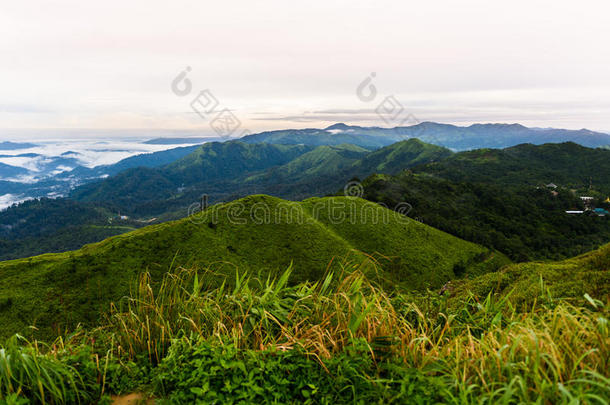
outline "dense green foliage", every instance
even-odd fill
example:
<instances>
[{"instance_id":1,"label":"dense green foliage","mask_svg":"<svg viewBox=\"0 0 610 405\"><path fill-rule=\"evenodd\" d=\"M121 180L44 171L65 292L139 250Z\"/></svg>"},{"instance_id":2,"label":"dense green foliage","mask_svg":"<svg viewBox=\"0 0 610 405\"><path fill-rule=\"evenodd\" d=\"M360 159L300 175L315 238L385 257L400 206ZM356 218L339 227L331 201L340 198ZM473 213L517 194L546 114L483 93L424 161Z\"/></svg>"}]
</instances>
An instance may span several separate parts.
<instances>
[{"instance_id":1,"label":"dense green foliage","mask_svg":"<svg viewBox=\"0 0 610 405\"><path fill-rule=\"evenodd\" d=\"M157 281L170 265L212 267L220 274L234 276L235 268L275 275L294 262L295 273L294 282L318 279L331 261L374 254L387 270L377 276L386 283L412 289L440 286L457 275L474 275L492 271L507 263L507 259L480 246L459 239L364 200L355 198L334 198L312 199L296 203L265 196L252 196L235 202L213 206L204 212L183 220L155 225L117 236L73 252L54 254L0 263L0 335L6 336L34 324L38 329L36 335L47 336L66 326L82 322L92 325L109 302L129 293L129 281L148 269Z\"/></svg>"},{"instance_id":2,"label":"dense green foliage","mask_svg":"<svg viewBox=\"0 0 610 405\"><path fill-rule=\"evenodd\" d=\"M558 186L570 189L588 190L591 185L594 191L610 194L610 151L606 149L592 149L568 142L569 143L536 145L526 144L504 149L480 149L455 154L441 161L419 166L414 171L418 173L426 173L454 181L462 181L491 183L502 186L535 186L554 183Z\"/></svg>"},{"instance_id":3,"label":"dense green foliage","mask_svg":"<svg viewBox=\"0 0 610 405\"><path fill-rule=\"evenodd\" d=\"M413 218L459 237L500 251L517 261L545 259L560 259L584 253L610 241L610 218L587 215L567 215L564 210L583 209L582 200L567 189L550 190L543 186L539 188L531 186L502 186L491 181L487 183L453 182L423 173L417 174L406 172L395 176L374 175L363 182L365 198L393 207L400 202L408 202L413 208L408 214Z\"/></svg>"},{"instance_id":4,"label":"dense green foliage","mask_svg":"<svg viewBox=\"0 0 610 405\"><path fill-rule=\"evenodd\" d=\"M168 355L159 366L155 393L167 398L169 402L178 404L195 403L233 403L243 401L249 403L281 403L332 404L361 402L378 403L400 403L406 401L410 403L429 403L440 402L450 393L442 378L427 376L419 371L403 367L397 362L376 364L371 357L367 343L358 342L347 350L321 362L299 349L285 351L269 350L262 351L240 350L231 345L215 346L205 341L197 342L180 341L172 346Z\"/></svg>"},{"instance_id":5,"label":"dense green foliage","mask_svg":"<svg viewBox=\"0 0 610 405\"><path fill-rule=\"evenodd\" d=\"M117 211L113 211L107 204L82 203L66 199L53 199L43 198L36 200L30 200L14 206L0 212L0 260L7 260L53 252L59 252L78 249L85 244L99 241L111 236L133 230L143 224L137 221L121 220L117 218Z\"/></svg>"}]
</instances>

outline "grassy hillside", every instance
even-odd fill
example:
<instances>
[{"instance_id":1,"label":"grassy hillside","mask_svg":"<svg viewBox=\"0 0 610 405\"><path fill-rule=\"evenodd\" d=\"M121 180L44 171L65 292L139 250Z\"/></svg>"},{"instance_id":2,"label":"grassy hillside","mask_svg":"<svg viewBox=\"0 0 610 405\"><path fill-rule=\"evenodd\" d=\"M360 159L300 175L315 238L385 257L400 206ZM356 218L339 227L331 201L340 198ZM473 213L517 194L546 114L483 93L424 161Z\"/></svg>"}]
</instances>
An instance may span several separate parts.
<instances>
[{"instance_id":1,"label":"grassy hillside","mask_svg":"<svg viewBox=\"0 0 610 405\"><path fill-rule=\"evenodd\" d=\"M338 265L344 259L362 262L366 254L376 256L386 271L372 275L387 285L409 289L439 287L456 276L475 275L494 270L507 262L505 258L482 247L456 238L361 199L345 198L309 199L299 204L265 196L252 196L232 203L213 206L201 214L175 222L151 226L85 247L78 251L47 255L0 263L0 329L3 337L16 332L27 333L28 325L36 325L39 336L48 336L66 326L74 326L80 322L91 324L97 322L101 311L107 310L109 302L129 293L130 284L142 271L149 271L157 281L171 266L210 267L221 276L234 277L236 271L277 275L293 263L293 282L320 279L331 261Z\"/></svg>"},{"instance_id":2,"label":"grassy hillside","mask_svg":"<svg viewBox=\"0 0 610 405\"><path fill-rule=\"evenodd\" d=\"M510 301L521 307L526 306L531 306L534 300L538 297L554 300L569 299L576 302L584 302L585 294L603 302L610 302L610 243L599 249L567 260L555 262L533 262L514 264L505 267L499 271L486 274L467 281L459 281L455 282L457 296L463 296L471 292L477 296L483 298L491 292L509 297Z\"/></svg>"},{"instance_id":3,"label":"grassy hillside","mask_svg":"<svg viewBox=\"0 0 610 405\"><path fill-rule=\"evenodd\" d=\"M414 404L605 404L610 396L609 369L610 350L609 305L593 296L572 304L564 299L534 292L518 311L504 295L471 296L467 293L448 298L447 294L387 291L372 283L357 268L326 273L322 281L290 285L291 269L274 279L258 279L251 274L218 287L210 287L210 273L189 269L178 269L166 274L158 287L152 290L150 276L142 273L129 296L114 305L97 328L78 331L48 345L16 336L0 344L0 403L8 403L174 403L243 403ZM592 266L608 269L608 251L604 260ZM598 277L589 279L589 283L604 282ZM566 271L561 278L575 278Z\"/></svg>"}]
</instances>

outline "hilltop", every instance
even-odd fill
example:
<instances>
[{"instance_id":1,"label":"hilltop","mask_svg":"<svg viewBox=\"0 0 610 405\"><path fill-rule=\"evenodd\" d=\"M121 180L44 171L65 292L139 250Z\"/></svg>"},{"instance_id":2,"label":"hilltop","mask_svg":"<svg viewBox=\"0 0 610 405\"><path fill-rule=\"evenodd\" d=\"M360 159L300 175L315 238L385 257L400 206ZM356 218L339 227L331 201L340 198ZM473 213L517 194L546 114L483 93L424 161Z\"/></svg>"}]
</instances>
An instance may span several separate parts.
<instances>
[{"instance_id":1,"label":"hilltop","mask_svg":"<svg viewBox=\"0 0 610 405\"><path fill-rule=\"evenodd\" d=\"M266 196L251 196L231 203L215 205L202 213L179 221L150 226L66 253L51 254L0 263L0 328L3 338L15 332L26 333L29 325L38 327L37 336L49 336L66 326L73 327L78 323L95 324L101 313L108 310L108 304L129 293L131 283L141 272L149 271L155 281L172 267L184 266L200 268L211 267L222 278L235 276L236 271L259 274L263 277L280 274L293 263L293 283L320 279L330 264L337 267L344 260L360 263L371 255L378 259L385 271L371 276L386 285L407 290L439 287L454 277L472 276L495 270L509 260L478 245L464 241L364 200L344 197L316 198L297 203Z\"/></svg>"}]
</instances>

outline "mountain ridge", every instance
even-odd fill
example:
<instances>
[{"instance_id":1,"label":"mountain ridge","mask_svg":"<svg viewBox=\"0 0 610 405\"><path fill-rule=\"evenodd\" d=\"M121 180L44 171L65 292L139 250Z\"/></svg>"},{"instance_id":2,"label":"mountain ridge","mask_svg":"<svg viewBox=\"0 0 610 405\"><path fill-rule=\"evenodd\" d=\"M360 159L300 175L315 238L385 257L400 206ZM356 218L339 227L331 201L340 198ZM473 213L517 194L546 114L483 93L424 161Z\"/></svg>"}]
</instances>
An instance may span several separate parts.
<instances>
[{"instance_id":1,"label":"mountain ridge","mask_svg":"<svg viewBox=\"0 0 610 405\"><path fill-rule=\"evenodd\" d=\"M511 124L495 123L483 124L479 123L468 126L460 126L427 121L410 126L402 126L386 128L373 126L374 127L351 126L343 123L337 123L322 129L309 128L268 131L250 135L240 138L244 142L248 143L265 142L272 143L295 144L302 143L312 145L346 143L350 143L365 147L382 147L401 140L412 138L417 138L425 142L443 146L457 151L488 147L493 148L505 148L524 143L542 144L547 143L558 143L572 141L588 147L602 147L610 144L610 134L592 131L587 129L573 130L550 128L529 128L517 123Z\"/></svg>"}]
</instances>

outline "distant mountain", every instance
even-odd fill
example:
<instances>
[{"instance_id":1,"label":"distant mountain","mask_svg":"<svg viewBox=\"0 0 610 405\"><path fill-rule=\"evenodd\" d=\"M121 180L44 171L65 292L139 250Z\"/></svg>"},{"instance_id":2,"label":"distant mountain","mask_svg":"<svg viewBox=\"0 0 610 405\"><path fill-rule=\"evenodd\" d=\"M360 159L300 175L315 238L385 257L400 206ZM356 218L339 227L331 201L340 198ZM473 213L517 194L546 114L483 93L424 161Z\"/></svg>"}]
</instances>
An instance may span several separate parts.
<instances>
[{"instance_id":1,"label":"distant mountain","mask_svg":"<svg viewBox=\"0 0 610 405\"><path fill-rule=\"evenodd\" d=\"M395 173L423 163L434 162L452 154L450 150L434 145L424 143L416 139L411 139L396 143L372 152L354 145L320 146L285 165L270 169L236 182L233 188L247 192L264 193L286 198L299 200L313 196L326 195L334 192L338 188L342 188L351 180L357 177L364 178L373 173Z\"/></svg>"},{"instance_id":2,"label":"distant mountain","mask_svg":"<svg viewBox=\"0 0 610 405\"><path fill-rule=\"evenodd\" d=\"M29 171L26 169L19 167L9 165L2 163L0 163L0 179L8 179L17 177L22 175L26 175Z\"/></svg>"},{"instance_id":3,"label":"distant mountain","mask_svg":"<svg viewBox=\"0 0 610 405\"><path fill-rule=\"evenodd\" d=\"M168 165L164 168L164 173L175 182L191 183L212 181L224 179L231 179L244 174L287 163L312 149L311 147L298 145L247 144L237 141L220 143L214 142L205 144L198 148L194 152L175 162Z\"/></svg>"},{"instance_id":4,"label":"distant mountain","mask_svg":"<svg viewBox=\"0 0 610 405\"><path fill-rule=\"evenodd\" d=\"M85 179L112 176L128 169L140 167L149 168L160 167L173 162L193 152L199 148L199 144L194 146L180 147L156 152L140 154L126 158L116 163L107 165L102 165L92 168L88 168L80 166L60 177L66 177L71 178L76 177L80 177Z\"/></svg>"},{"instance_id":5,"label":"distant mountain","mask_svg":"<svg viewBox=\"0 0 610 405\"><path fill-rule=\"evenodd\" d=\"M36 144L28 143L19 143L7 141L2 141L4 142L0 142L0 150L12 150L27 149L32 148L37 146Z\"/></svg>"},{"instance_id":6,"label":"distant mountain","mask_svg":"<svg viewBox=\"0 0 610 405\"><path fill-rule=\"evenodd\" d=\"M199 145L186 147L180 147L152 153L148 153L132 156L110 165L102 165L91 168L81 166L77 158L78 152L65 153L58 157L47 157L35 154L23 154L17 156L36 158L37 172L31 172L26 170L24 174L41 177L37 182L25 182L1 181L2 178L9 178L9 176L3 176L0 168L0 195L7 194L17 194L31 198L67 195L75 187L106 177L115 175L125 170L138 167L149 168L159 167L175 161L195 151Z\"/></svg>"},{"instance_id":7,"label":"distant mountain","mask_svg":"<svg viewBox=\"0 0 610 405\"><path fill-rule=\"evenodd\" d=\"M202 144L208 142L219 142L223 141L223 138L215 137L179 137L175 138L169 137L163 137L159 138L156 138L145 141L144 144L159 145L169 145L192 144Z\"/></svg>"},{"instance_id":8,"label":"distant mountain","mask_svg":"<svg viewBox=\"0 0 610 405\"><path fill-rule=\"evenodd\" d=\"M575 142L581 145L594 148L610 145L610 135L584 129L578 130L570 130L547 128L530 128L517 124L476 124L466 127L428 122L424 122L413 126L389 128L350 126L345 124L336 124L324 129L283 130L264 132L247 136L240 139L244 142L249 143L263 142L281 144L332 145L348 143L364 147L373 148L383 147L402 140L416 138L424 142L443 146L457 151L481 148L504 148L524 143L540 144L549 143Z\"/></svg>"},{"instance_id":9,"label":"distant mountain","mask_svg":"<svg viewBox=\"0 0 610 405\"><path fill-rule=\"evenodd\" d=\"M369 150L354 145L346 144L331 146L319 146L287 163L248 177L243 181L247 183L276 183L284 181L289 182L293 184L298 182L315 180L322 181L327 178L336 177L345 171L349 171L354 164L368 154Z\"/></svg>"},{"instance_id":10,"label":"distant mountain","mask_svg":"<svg viewBox=\"0 0 610 405\"><path fill-rule=\"evenodd\" d=\"M366 148L379 148L404 139L398 136L382 133L382 129L378 128L349 127L343 124L336 124L325 129L278 130L259 133L246 136L240 139L241 142L250 143L297 144L311 145L312 146L350 144L357 145Z\"/></svg>"},{"instance_id":11,"label":"distant mountain","mask_svg":"<svg viewBox=\"0 0 610 405\"><path fill-rule=\"evenodd\" d=\"M363 177L375 173L394 174L411 167L443 160L453 154L449 149L435 145L425 143L418 139L408 139L410 140L401 141L384 148L375 151L368 154L350 168L353 175Z\"/></svg>"},{"instance_id":12,"label":"distant mountain","mask_svg":"<svg viewBox=\"0 0 610 405\"><path fill-rule=\"evenodd\" d=\"M219 277L235 278L236 267L241 275L248 270L264 279L269 275L278 275L292 265L293 271L291 281L320 280L328 269L338 268L344 259L349 259L353 265L362 264L371 254L384 263L385 272L369 274L386 285L413 289L437 288L457 276L474 275L496 270L508 262L506 258L483 247L459 239L359 198L335 198L313 199L296 203L265 196L251 196L244 199L211 207L200 214L178 221L151 226L70 252L0 263L0 337L5 337L35 324L39 336L49 335L56 330L79 323L96 323L111 301L115 301L128 294L133 280L142 272L149 271L156 282L172 266L211 267Z\"/></svg>"}]
</instances>

